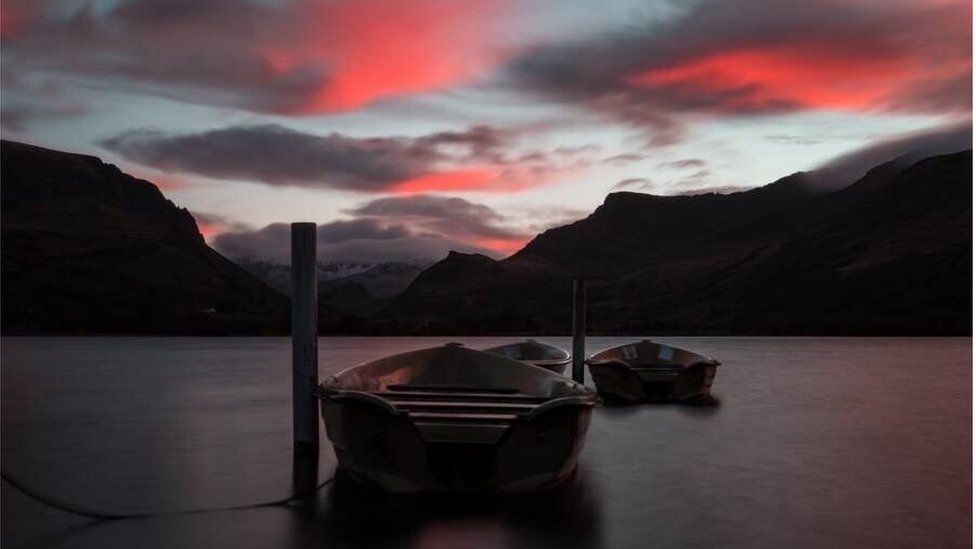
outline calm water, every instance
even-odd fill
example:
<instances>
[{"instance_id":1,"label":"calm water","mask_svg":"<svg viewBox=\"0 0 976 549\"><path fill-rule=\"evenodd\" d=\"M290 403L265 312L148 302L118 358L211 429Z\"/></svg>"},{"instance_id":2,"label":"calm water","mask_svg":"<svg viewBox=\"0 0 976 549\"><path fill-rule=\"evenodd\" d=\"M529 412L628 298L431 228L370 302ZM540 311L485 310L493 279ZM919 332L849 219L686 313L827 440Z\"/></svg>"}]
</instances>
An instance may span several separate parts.
<instances>
[{"instance_id":1,"label":"calm water","mask_svg":"<svg viewBox=\"0 0 976 549\"><path fill-rule=\"evenodd\" d=\"M2 541L4 547L453 547L570 546L593 547L872 547L969 546L971 541L971 339L664 338L668 342L709 354L722 361L714 390L722 405L708 409L653 405L596 409L577 476L553 492L512 500L376 498L344 482L328 486L312 501L290 507L110 522L84 520L39 505L2 483ZM292 485L289 339L265 338L6 338L2 339L2 469L61 499L102 510L129 512L232 505L287 496ZM320 344L321 376L378 356L444 342L417 338L323 338ZM335 460L324 436L318 479L332 477ZM631 338L590 338L587 349L593 351ZM507 338L460 338L470 346L489 346ZM547 340L568 349L566 337Z\"/></svg>"}]
</instances>

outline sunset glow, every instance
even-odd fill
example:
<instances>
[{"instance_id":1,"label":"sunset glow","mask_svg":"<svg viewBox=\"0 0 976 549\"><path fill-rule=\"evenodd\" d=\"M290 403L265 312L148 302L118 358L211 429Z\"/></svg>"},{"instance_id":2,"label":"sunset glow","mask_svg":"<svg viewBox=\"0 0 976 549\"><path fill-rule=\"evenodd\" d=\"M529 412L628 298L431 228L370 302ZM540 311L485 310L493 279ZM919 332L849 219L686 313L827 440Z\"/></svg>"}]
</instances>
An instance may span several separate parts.
<instances>
[{"instance_id":1,"label":"sunset glow","mask_svg":"<svg viewBox=\"0 0 976 549\"><path fill-rule=\"evenodd\" d=\"M628 79L631 84L642 86L670 86L689 93L728 94L731 107L746 110L761 109L779 104L812 109L831 108L858 110L875 106L900 83L918 74L922 68L909 60L844 57L811 48L801 49L782 48L770 50L749 50L724 52L671 67L651 70Z\"/></svg>"},{"instance_id":2,"label":"sunset glow","mask_svg":"<svg viewBox=\"0 0 976 549\"><path fill-rule=\"evenodd\" d=\"M307 26L304 30L304 41L290 54L266 52L266 56L279 74L309 63L317 63L328 67L330 75L308 103L299 107L299 112L313 113L355 109L376 100L408 94L435 91L471 81L502 61L500 53L489 46L487 16L504 8L503 2L496 0L429 0L397 3L394 10L383 0L366 0L355 2L307 3ZM476 19L481 23L473 25L468 22Z\"/></svg>"},{"instance_id":3,"label":"sunset glow","mask_svg":"<svg viewBox=\"0 0 976 549\"><path fill-rule=\"evenodd\" d=\"M502 256L507 256L513 254L524 246L528 241L528 239L496 239L487 238L477 240L475 244L492 251Z\"/></svg>"},{"instance_id":4,"label":"sunset glow","mask_svg":"<svg viewBox=\"0 0 976 549\"><path fill-rule=\"evenodd\" d=\"M399 194L416 194L440 191L489 190L492 183L498 175L495 171L488 169L472 169L468 170L449 171L424 175L395 183L390 187L390 191Z\"/></svg>"},{"instance_id":5,"label":"sunset glow","mask_svg":"<svg viewBox=\"0 0 976 549\"><path fill-rule=\"evenodd\" d=\"M861 152L871 158L925 135L972 124L971 3L961 0L814 0L798 3L775 0L610 0L598 7L582 0L222 0L204 3L143 0L86 3L7 0L0 9L0 31L4 42L2 130L5 138L95 155L157 185L169 199L193 212L208 240L234 232L235 249L264 254L282 222L311 219L337 233L333 254L380 260L395 252L407 257L438 258L454 248L502 257L517 251L534 234L596 209L610 192L625 191L669 195L750 189L800 170L813 170ZM378 217L361 213L361 207L388 199L413 210ZM843 178L858 173L844 160Z\"/></svg>"}]
</instances>

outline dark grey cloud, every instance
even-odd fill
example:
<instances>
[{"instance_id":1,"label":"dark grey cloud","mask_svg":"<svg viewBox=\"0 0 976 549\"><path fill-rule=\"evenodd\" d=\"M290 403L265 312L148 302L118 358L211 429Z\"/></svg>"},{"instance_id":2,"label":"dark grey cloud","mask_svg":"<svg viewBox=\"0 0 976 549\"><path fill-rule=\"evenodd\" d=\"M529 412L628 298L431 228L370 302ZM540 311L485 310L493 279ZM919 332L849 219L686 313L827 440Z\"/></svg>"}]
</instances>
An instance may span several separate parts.
<instances>
[{"instance_id":1,"label":"dark grey cloud","mask_svg":"<svg viewBox=\"0 0 976 549\"><path fill-rule=\"evenodd\" d=\"M407 227L401 224L386 224L380 220L367 218L365 219L339 220L321 226L318 231L318 240L326 244L336 244L358 239L380 241L404 238L411 234Z\"/></svg>"},{"instance_id":2,"label":"dark grey cloud","mask_svg":"<svg viewBox=\"0 0 976 549\"><path fill-rule=\"evenodd\" d=\"M351 261L374 262L394 260L437 260L452 250L468 253L475 252L497 257L509 253L506 243L523 244L530 236L525 230L512 226L510 220L486 206L454 197L417 195L383 198L367 202L346 212L351 218L318 225L319 256L324 261ZM284 223L275 223L259 229L235 229L212 238L214 247L228 257L251 257L287 263L290 250L290 226Z\"/></svg>"},{"instance_id":3,"label":"dark grey cloud","mask_svg":"<svg viewBox=\"0 0 976 549\"><path fill-rule=\"evenodd\" d=\"M415 140L418 147L436 150L452 150L464 158L480 162L489 162L502 163L507 161L506 152L518 135L514 130L506 129L483 125L476 125L464 131L447 131L437 132L420 137Z\"/></svg>"},{"instance_id":4,"label":"dark grey cloud","mask_svg":"<svg viewBox=\"0 0 976 549\"><path fill-rule=\"evenodd\" d=\"M851 184L862 176L870 169L880 164L894 160L907 165L924 157L972 149L972 120L929 129L879 141L831 160L808 173L808 178L811 183L826 188L838 188Z\"/></svg>"},{"instance_id":5,"label":"dark grey cloud","mask_svg":"<svg viewBox=\"0 0 976 549\"><path fill-rule=\"evenodd\" d=\"M456 242L437 235L414 235L406 225L391 223L373 219L356 219L318 225L318 254L321 261L352 261L375 262L387 260L434 259L439 258L444 250L454 247L468 249L464 242ZM232 258L248 257L286 263L290 262L290 225L286 223L275 223L259 229L248 229L240 228L222 233L213 238L213 246L221 253Z\"/></svg>"},{"instance_id":6,"label":"dark grey cloud","mask_svg":"<svg viewBox=\"0 0 976 549\"><path fill-rule=\"evenodd\" d=\"M487 206L456 197L446 197L430 195L418 195L407 197L392 197L376 199L354 208L349 212L360 215L381 216L433 217L438 218L465 217L479 218L488 221L497 220L502 217L491 208Z\"/></svg>"},{"instance_id":7,"label":"dark grey cloud","mask_svg":"<svg viewBox=\"0 0 976 549\"><path fill-rule=\"evenodd\" d=\"M702 167L706 166L706 161L701 159L693 159L683 159L672 161L663 162L658 164L658 168L673 168L678 169Z\"/></svg>"},{"instance_id":8,"label":"dark grey cloud","mask_svg":"<svg viewBox=\"0 0 976 549\"><path fill-rule=\"evenodd\" d=\"M611 190L652 190L654 187L653 183L647 178L628 178L620 181L613 186Z\"/></svg>"},{"instance_id":9,"label":"dark grey cloud","mask_svg":"<svg viewBox=\"0 0 976 549\"><path fill-rule=\"evenodd\" d=\"M252 180L272 185L289 185L340 189L370 192L385 190L396 183L437 171L441 162L497 162L510 138L507 132L483 126L475 126L466 131L440 132L414 138L399 137L357 138L337 133L320 136L297 131L278 125L261 125L219 129L195 134L172 135L152 130L135 130L102 141L101 145L129 160L161 170L194 174L215 178Z\"/></svg>"},{"instance_id":10,"label":"dark grey cloud","mask_svg":"<svg viewBox=\"0 0 976 549\"><path fill-rule=\"evenodd\" d=\"M699 170L693 173L688 175L683 178L685 181L692 180L699 180L706 177L711 174L710 170L704 169L703 170Z\"/></svg>"},{"instance_id":11,"label":"dark grey cloud","mask_svg":"<svg viewBox=\"0 0 976 549\"><path fill-rule=\"evenodd\" d=\"M693 196L707 194L732 194L746 191L756 188L754 187L731 185L720 185L722 186L717 186L687 190L676 193L677 196Z\"/></svg>"},{"instance_id":12,"label":"dark grey cloud","mask_svg":"<svg viewBox=\"0 0 976 549\"><path fill-rule=\"evenodd\" d=\"M154 130L132 130L102 141L100 145L128 160L162 171L198 175L212 178L261 182L270 185L337 189L363 192L485 189L504 190L546 184L560 171L586 168L594 162L586 156L593 151L592 147L546 151L517 152L519 133L514 130L476 125L461 131L442 131L414 137L387 137L359 138L336 133L321 136L273 125L237 126L191 134L171 134ZM438 181L426 182L426 176L438 176ZM408 185L410 189L400 189L397 185Z\"/></svg>"},{"instance_id":13,"label":"dark grey cloud","mask_svg":"<svg viewBox=\"0 0 976 549\"><path fill-rule=\"evenodd\" d=\"M290 112L301 109L330 78L329 67L308 65L300 70L277 72L270 66L265 48L276 41L287 48L299 33L301 14L288 4L241 0L130 0L97 7L91 2L59 2L24 0L4 0L4 16L10 18L12 30L4 38L5 68L25 82L39 75L56 74L86 78L99 85L161 95L196 102L266 112Z\"/></svg>"},{"instance_id":14,"label":"dark grey cloud","mask_svg":"<svg viewBox=\"0 0 976 549\"><path fill-rule=\"evenodd\" d=\"M647 156L640 153L623 153L608 157L602 160L602 163L617 165L622 165L643 160Z\"/></svg>"},{"instance_id":15,"label":"dark grey cloud","mask_svg":"<svg viewBox=\"0 0 976 549\"><path fill-rule=\"evenodd\" d=\"M371 191L381 190L395 182L422 174L438 156L433 150L403 139L389 138L358 139L335 133L324 136L317 136L274 125L223 128L196 134L170 135L158 131L144 130L131 131L103 141L101 145L127 159L159 170L195 174L213 178L254 180L273 185L293 185Z\"/></svg>"},{"instance_id":16,"label":"dark grey cloud","mask_svg":"<svg viewBox=\"0 0 976 549\"><path fill-rule=\"evenodd\" d=\"M471 202L460 198L429 195L416 195L414 196L381 198L367 203L348 212L358 216L373 216L404 220L428 232L455 236L464 239L516 239L526 236L521 232L504 225L506 218L487 206Z\"/></svg>"}]
</instances>

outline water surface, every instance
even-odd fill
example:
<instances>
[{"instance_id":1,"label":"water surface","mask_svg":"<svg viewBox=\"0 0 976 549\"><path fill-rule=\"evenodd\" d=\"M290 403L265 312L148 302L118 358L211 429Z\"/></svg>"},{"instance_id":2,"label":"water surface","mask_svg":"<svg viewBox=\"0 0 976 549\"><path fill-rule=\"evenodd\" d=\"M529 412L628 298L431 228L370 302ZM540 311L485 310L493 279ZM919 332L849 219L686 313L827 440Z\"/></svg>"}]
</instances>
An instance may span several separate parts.
<instances>
[{"instance_id":1,"label":"water surface","mask_svg":"<svg viewBox=\"0 0 976 549\"><path fill-rule=\"evenodd\" d=\"M2 483L2 541L4 547L289 547L293 546L490 547L528 546L633 547L823 547L965 547L971 542L971 339L819 338L662 338L667 342L711 355L722 361L713 390L722 405L710 408L657 405L597 408L575 478L552 492L518 499L489 500L374 497L347 482L331 484L310 501L288 507L110 522L89 521L46 508ZM2 343L2 469L50 494L100 511L137 512L233 505L281 498L292 490L290 395L290 340L282 338L3 338ZM323 338L320 342L320 376L384 355L445 342L440 338ZM324 434L317 478L332 477L335 460ZM508 342L505 338L458 338L472 348ZM589 352L633 338L590 338ZM551 342L569 349L569 338L548 338Z\"/></svg>"}]
</instances>

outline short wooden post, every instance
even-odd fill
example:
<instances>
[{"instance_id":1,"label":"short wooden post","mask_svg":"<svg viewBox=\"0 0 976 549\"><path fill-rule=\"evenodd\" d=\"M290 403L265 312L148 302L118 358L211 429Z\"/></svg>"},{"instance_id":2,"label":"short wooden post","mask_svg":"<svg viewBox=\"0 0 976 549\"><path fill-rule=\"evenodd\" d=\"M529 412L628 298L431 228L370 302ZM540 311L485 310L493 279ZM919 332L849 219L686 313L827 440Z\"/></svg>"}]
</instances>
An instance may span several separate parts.
<instances>
[{"instance_id":1,"label":"short wooden post","mask_svg":"<svg viewBox=\"0 0 976 549\"><path fill-rule=\"evenodd\" d=\"M583 384L584 380L585 346L586 324L586 280L582 277L574 278L573 285L573 342L572 365L572 379L577 382Z\"/></svg>"},{"instance_id":2,"label":"short wooden post","mask_svg":"<svg viewBox=\"0 0 976 549\"><path fill-rule=\"evenodd\" d=\"M292 312L291 322L292 344L293 402L293 430L295 451L304 453L317 452L319 447L318 404L314 393L318 384L318 315L316 249L316 223L291 223Z\"/></svg>"}]
</instances>

